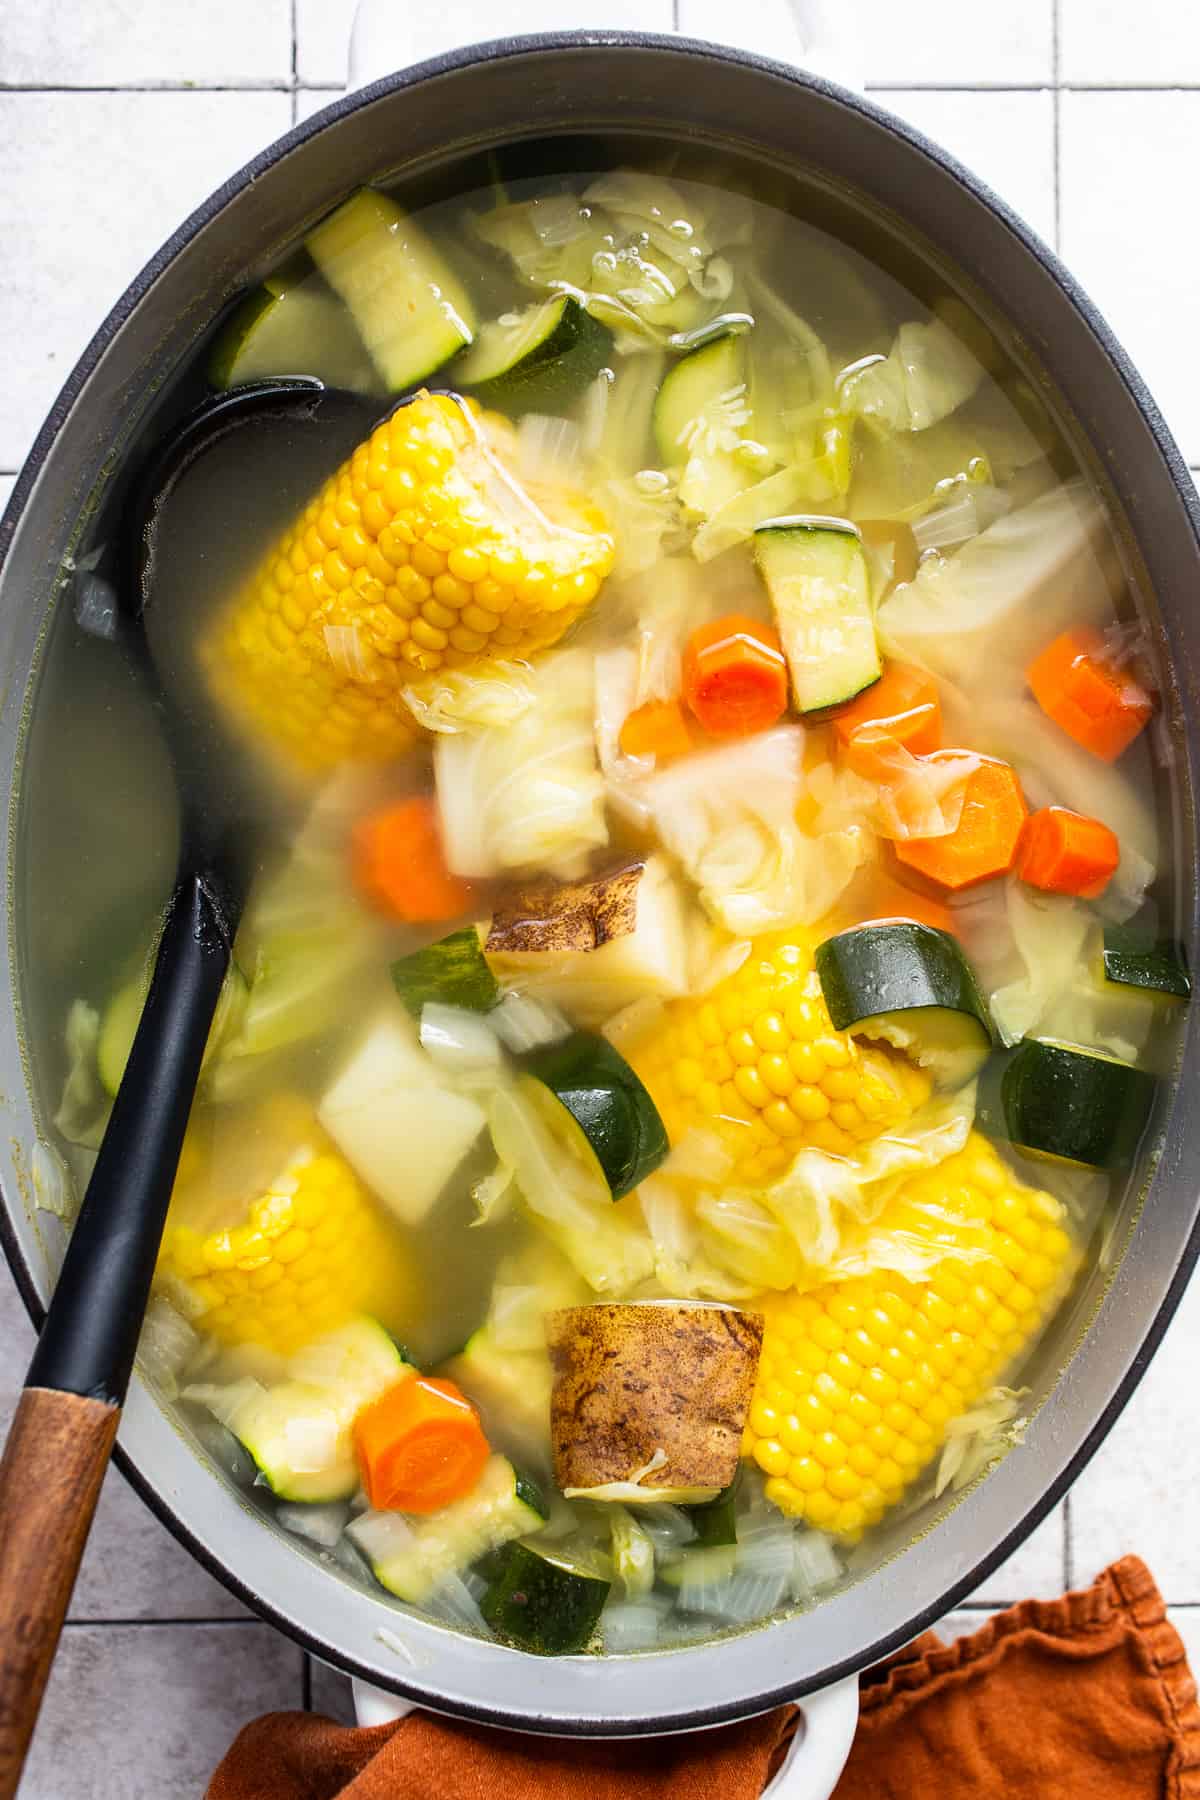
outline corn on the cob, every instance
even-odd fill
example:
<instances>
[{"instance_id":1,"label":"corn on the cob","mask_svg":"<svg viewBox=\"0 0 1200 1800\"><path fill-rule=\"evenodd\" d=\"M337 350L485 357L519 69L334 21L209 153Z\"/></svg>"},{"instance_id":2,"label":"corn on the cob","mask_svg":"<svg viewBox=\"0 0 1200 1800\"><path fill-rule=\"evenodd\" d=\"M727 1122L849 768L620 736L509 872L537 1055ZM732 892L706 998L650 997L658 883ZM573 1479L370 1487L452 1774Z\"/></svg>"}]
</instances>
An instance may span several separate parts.
<instances>
[{"instance_id":1,"label":"corn on the cob","mask_svg":"<svg viewBox=\"0 0 1200 1800\"><path fill-rule=\"evenodd\" d=\"M193 1324L226 1344L258 1344L285 1356L359 1312L392 1321L402 1316L415 1291L412 1272L404 1259L398 1234L343 1159L334 1152L309 1145L292 1157L268 1189L250 1203L241 1224L206 1235L183 1223L167 1228L157 1272L182 1298Z\"/></svg>"},{"instance_id":2,"label":"corn on the cob","mask_svg":"<svg viewBox=\"0 0 1200 1800\"><path fill-rule=\"evenodd\" d=\"M386 419L337 471L225 609L202 653L213 693L251 733L297 767L318 771L342 761L388 761L407 750L417 733L401 690L425 673L470 666L491 656L522 657L554 643L594 598L613 561L613 545L600 516L582 497L564 488L522 487L509 470L514 456L511 426L454 397L422 393Z\"/></svg>"},{"instance_id":3,"label":"corn on the cob","mask_svg":"<svg viewBox=\"0 0 1200 1800\"><path fill-rule=\"evenodd\" d=\"M1019 1181L983 1136L973 1131L961 1152L905 1181L870 1228L873 1236L899 1234L948 1249L924 1282L913 1282L887 1271L768 1299L763 1351L743 1447L768 1476L765 1493L784 1512L853 1543L884 1515L938 1450L950 1422L973 1406L1023 1352L1061 1294L1077 1259L1058 1200ZM952 1254L955 1247L973 1252L973 1260Z\"/></svg>"},{"instance_id":4,"label":"corn on the cob","mask_svg":"<svg viewBox=\"0 0 1200 1800\"><path fill-rule=\"evenodd\" d=\"M744 964L703 999L670 1003L664 1023L640 1045L632 1060L658 1106L673 1145L690 1126L718 1130L734 1156L736 1177L746 1181L766 1180L784 1168L799 1149L808 1145L837 1154L851 1154L854 1145L902 1122L929 1096L929 1078L890 1049L863 1045L832 1026L814 969L815 938L796 932L760 942Z\"/></svg>"}]
</instances>

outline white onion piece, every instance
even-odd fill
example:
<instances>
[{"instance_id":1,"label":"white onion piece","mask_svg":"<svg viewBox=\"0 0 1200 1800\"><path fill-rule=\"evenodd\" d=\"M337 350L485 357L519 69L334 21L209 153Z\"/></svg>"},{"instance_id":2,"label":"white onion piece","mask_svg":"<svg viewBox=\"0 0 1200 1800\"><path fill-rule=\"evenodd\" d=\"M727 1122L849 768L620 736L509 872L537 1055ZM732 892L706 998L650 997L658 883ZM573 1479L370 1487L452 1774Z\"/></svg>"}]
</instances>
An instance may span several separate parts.
<instances>
[{"instance_id":1,"label":"white onion piece","mask_svg":"<svg viewBox=\"0 0 1200 1800\"><path fill-rule=\"evenodd\" d=\"M325 1549L333 1549L339 1541L349 1516L348 1507L339 1503L326 1504L283 1504L276 1508L275 1517L283 1529Z\"/></svg>"},{"instance_id":2,"label":"white onion piece","mask_svg":"<svg viewBox=\"0 0 1200 1800\"><path fill-rule=\"evenodd\" d=\"M429 1001L423 1006L420 1019L419 1034L422 1047L434 1062L451 1073L497 1067L502 1059L501 1043L483 1016L473 1010Z\"/></svg>"}]
</instances>

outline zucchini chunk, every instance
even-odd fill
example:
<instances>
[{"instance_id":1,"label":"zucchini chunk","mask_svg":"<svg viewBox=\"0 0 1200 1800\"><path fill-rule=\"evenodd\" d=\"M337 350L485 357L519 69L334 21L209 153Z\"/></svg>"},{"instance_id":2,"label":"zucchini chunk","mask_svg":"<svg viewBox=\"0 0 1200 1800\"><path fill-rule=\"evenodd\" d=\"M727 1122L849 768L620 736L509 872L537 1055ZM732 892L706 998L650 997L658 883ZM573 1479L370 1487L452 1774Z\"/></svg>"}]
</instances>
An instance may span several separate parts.
<instances>
[{"instance_id":1,"label":"zucchini chunk","mask_svg":"<svg viewBox=\"0 0 1200 1800\"><path fill-rule=\"evenodd\" d=\"M479 1605L485 1619L498 1635L521 1649L544 1655L565 1655L584 1650L593 1635L611 1587L611 1581L556 1550L552 1552L522 1543L510 1543L498 1559L498 1566Z\"/></svg>"},{"instance_id":2,"label":"zucchini chunk","mask_svg":"<svg viewBox=\"0 0 1200 1800\"><path fill-rule=\"evenodd\" d=\"M244 1445L268 1487L283 1500L308 1503L348 1499L360 1484L350 1431L355 1415L392 1386L416 1373L382 1326L370 1318L359 1318L305 1347L289 1361L286 1379L267 1388L252 1378L226 1385L194 1384L184 1389L182 1398L206 1408Z\"/></svg>"},{"instance_id":3,"label":"zucchini chunk","mask_svg":"<svg viewBox=\"0 0 1200 1800\"><path fill-rule=\"evenodd\" d=\"M735 328L685 355L671 367L662 382L654 405L653 424L657 454L665 467L682 467L678 492L685 507L708 516L754 482L757 472L735 454L744 429L734 421L739 410L748 418L744 400L746 374L742 328Z\"/></svg>"},{"instance_id":4,"label":"zucchini chunk","mask_svg":"<svg viewBox=\"0 0 1200 1800\"><path fill-rule=\"evenodd\" d=\"M994 1039L985 1000L958 943L948 933L912 920L861 924L823 942L816 951L816 968L834 1029L882 1040L911 1055L920 1066L928 1068L941 1088L958 1088L971 1079L986 1060Z\"/></svg>"},{"instance_id":5,"label":"zucchini chunk","mask_svg":"<svg viewBox=\"0 0 1200 1800\"><path fill-rule=\"evenodd\" d=\"M613 336L573 295L560 294L482 325L474 343L458 360L453 371L454 383L485 405L514 418L530 411L558 415L566 413L612 356Z\"/></svg>"},{"instance_id":6,"label":"zucchini chunk","mask_svg":"<svg viewBox=\"0 0 1200 1800\"><path fill-rule=\"evenodd\" d=\"M345 303L387 391L397 394L429 377L474 338L474 313L467 293L420 228L388 196L365 187L354 194L309 233L305 246L324 278Z\"/></svg>"},{"instance_id":7,"label":"zucchini chunk","mask_svg":"<svg viewBox=\"0 0 1200 1800\"><path fill-rule=\"evenodd\" d=\"M716 1548L737 1545L736 1494L737 1482L735 1477L734 1483L706 1505L694 1506L688 1510L696 1535L695 1543L701 1548Z\"/></svg>"},{"instance_id":8,"label":"zucchini chunk","mask_svg":"<svg viewBox=\"0 0 1200 1800\"><path fill-rule=\"evenodd\" d=\"M407 1010L418 1020L424 1006L430 1002L451 1005L481 1012L490 1010L501 998L499 986L484 954L480 931L475 926L468 926L397 960L391 970L394 985Z\"/></svg>"},{"instance_id":9,"label":"zucchini chunk","mask_svg":"<svg viewBox=\"0 0 1200 1800\"><path fill-rule=\"evenodd\" d=\"M1148 990L1172 999L1187 999L1190 995L1190 981L1182 945L1167 939L1155 939L1130 927L1106 925L1103 936L1103 971L1109 981Z\"/></svg>"},{"instance_id":10,"label":"zucchini chunk","mask_svg":"<svg viewBox=\"0 0 1200 1800\"><path fill-rule=\"evenodd\" d=\"M881 677L882 667L871 604L869 575L858 529L846 520L799 515L766 521L754 530L755 559L769 594L791 678L794 702L799 713L812 712L849 701Z\"/></svg>"},{"instance_id":11,"label":"zucchini chunk","mask_svg":"<svg viewBox=\"0 0 1200 1800\"><path fill-rule=\"evenodd\" d=\"M364 393L378 392L380 380L349 312L337 297L323 288L317 277L289 281L275 275L238 302L217 333L210 352L207 372L210 385L219 391L269 378L310 375L333 387Z\"/></svg>"},{"instance_id":12,"label":"zucchini chunk","mask_svg":"<svg viewBox=\"0 0 1200 1800\"><path fill-rule=\"evenodd\" d=\"M993 1060L981 1084L977 1121L983 1132L1010 1143L1030 1157L1098 1169L1123 1169L1132 1161L1154 1100L1155 1078L1147 1071L1093 1049L1041 1039L1026 1039L1011 1052Z\"/></svg>"},{"instance_id":13,"label":"zucchini chunk","mask_svg":"<svg viewBox=\"0 0 1200 1800\"><path fill-rule=\"evenodd\" d=\"M562 1005L575 1020L606 1019L626 1004L647 995L669 998L682 997L688 990L687 925L679 885L662 855L627 862L601 875L574 882L533 881L510 891L492 917L484 947L488 968L506 985L533 992Z\"/></svg>"},{"instance_id":14,"label":"zucchini chunk","mask_svg":"<svg viewBox=\"0 0 1200 1800\"><path fill-rule=\"evenodd\" d=\"M599 1174L614 1201L629 1192L663 1163L670 1148L666 1130L650 1094L629 1064L605 1038L580 1031L566 1039L537 1050L525 1057L522 1086L560 1142Z\"/></svg>"},{"instance_id":15,"label":"zucchini chunk","mask_svg":"<svg viewBox=\"0 0 1200 1800\"><path fill-rule=\"evenodd\" d=\"M435 1514L418 1517L392 1512L368 1512L350 1523L346 1532L366 1557L378 1584L408 1603L418 1605L428 1598L449 1574L463 1572L482 1557L515 1539L541 1530L547 1521L546 1505L536 1484L517 1472L505 1456L493 1454L473 1491Z\"/></svg>"},{"instance_id":16,"label":"zucchini chunk","mask_svg":"<svg viewBox=\"0 0 1200 1800\"><path fill-rule=\"evenodd\" d=\"M762 1343L763 1315L713 1303L655 1301L573 1307L549 1314L546 1331L554 1374L551 1415L556 1483L567 1496L624 1502L700 1505L716 1499L735 1479Z\"/></svg>"}]
</instances>

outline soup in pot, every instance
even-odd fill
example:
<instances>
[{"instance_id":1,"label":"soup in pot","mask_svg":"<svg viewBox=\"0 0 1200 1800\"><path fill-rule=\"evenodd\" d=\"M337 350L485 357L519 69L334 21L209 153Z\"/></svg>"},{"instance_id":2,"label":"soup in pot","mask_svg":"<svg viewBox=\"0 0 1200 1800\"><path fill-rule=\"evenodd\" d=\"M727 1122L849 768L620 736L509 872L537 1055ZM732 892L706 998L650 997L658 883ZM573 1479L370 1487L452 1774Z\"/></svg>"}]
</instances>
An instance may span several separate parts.
<instances>
[{"instance_id":1,"label":"soup in pot","mask_svg":"<svg viewBox=\"0 0 1200 1800\"><path fill-rule=\"evenodd\" d=\"M489 184L409 211L384 190L353 193L220 323L196 372L215 388L304 373L358 396L346 438L210 453L165 518L162 562L174 657L252 779L265 858L238 937L186 1139L142 1347L142 1368L290 1534L412 1609L535 1653L630 1652L699 1639L809 1603L853 1574L883 1524L978 1475L1020 1435L1023 1363L1072 1285L1110 1189L1132 1165L1189 988L1168 905L1171 850L1157 796L1155 671L1103 506L1041 402L961 299L916 292L814 221L677 160ZM59 1133L82 1174L120 1080L145 993L156 933L146 910L96 948L70 1002ZM78 632L61 684L110 650ZM144 808L146 834L172 842L166 804Z\"/></svg>"}]
</instances>

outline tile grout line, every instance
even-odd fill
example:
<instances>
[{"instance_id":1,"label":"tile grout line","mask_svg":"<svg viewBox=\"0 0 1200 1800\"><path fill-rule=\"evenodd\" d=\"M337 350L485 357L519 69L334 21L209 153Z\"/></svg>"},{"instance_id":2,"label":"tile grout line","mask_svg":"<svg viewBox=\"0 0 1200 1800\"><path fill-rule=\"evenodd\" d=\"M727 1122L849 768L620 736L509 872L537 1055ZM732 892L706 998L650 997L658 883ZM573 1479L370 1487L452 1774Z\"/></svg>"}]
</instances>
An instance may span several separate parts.
<instances>
[{"instance_id":1,"label":"tile grout line","mask_svg":"<svg viewBox=\"0 0 1200 1800\"><path fill-rule=\"evenodd\" d=\"M272 80L248 80L240 82L150 81L135 83L58 84L42 83L12 83L0 81L0 95L58 95L146 93L177 94L202 93L229 93L246 94L305 91L342 93L342 83L318 81L304 82L294 75L286 79Z\"/></svg>"},{"instance_id":2,"label":"tile grout line","mask_svg":"<svg viewBox=\"0 0 1200 1800\"><path fill-rule=\"evenodd\" d=\"M302 1650L301 1657L301 1709L309 1713L313 1712L312 1660L310 1655Z\"/></svg>"},{"instance_id":3,"label":"tile grout line","mask_svg":"<svg viewBox=\"0 0 1200 1800\"><path fill-rule=\"evenodd\" d=\"M1053 78L1052 101L1053 191L1055 248L1061 255L1061 226L1062 218L1061 195L1062 184L1061 171L1061 122L1062 100L1061 75L1061 0L1051 0L1052 52L1052 72Z\"/></svg>"},{"instance_id":4,"label":"tile grout line","mask_svg":"<svg viewBox=\"0 0 1200 1800\"><path fill-rule=\"evenodd\" d=\"M290 0L291 68L291 122L294 128L298 121L298 0Z\"/></svg>"}]
</instances>

